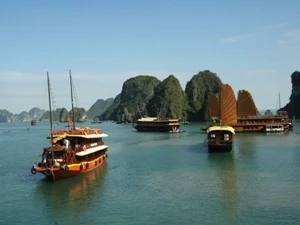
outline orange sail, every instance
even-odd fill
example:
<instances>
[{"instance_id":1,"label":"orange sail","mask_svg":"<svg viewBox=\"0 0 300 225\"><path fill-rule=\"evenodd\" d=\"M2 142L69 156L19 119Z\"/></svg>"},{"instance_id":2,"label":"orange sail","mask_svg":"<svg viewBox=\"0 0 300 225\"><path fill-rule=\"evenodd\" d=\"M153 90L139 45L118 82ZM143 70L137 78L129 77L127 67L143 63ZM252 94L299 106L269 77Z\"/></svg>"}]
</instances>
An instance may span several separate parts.
<instances>
[{"instance_id":1,"label":"orange sail","mask_svg":"<svg viewBox=\"0 0 300 225\"><path fill-rule=\"evenodd\" d=\"M209 114L210 118L219 118L220 114L219 111L220 113L219 106L219 94L214 94L216 95L211 95L209 98Z\"/></svg>"},{"instance_id":2,"label":"orange sail","mask_svg":"<svg viewBox=\"0 0 300 225\"><path fill-rule=\"evenodd\" d=\"M257 108L256 107L253 99L250 92L246 90L241 90L238 92L237 105L237 116L240 117L256 116L257 112Z\"/></svg>"},{"instance_id":3,"label":"orange sail","mask_svg":"<svg viewBox=\"0 0 300 225\"><path fill-rule=\"evenodd\" d=\"M231 86L228 84L224 84L221 86L220 93L220 117L219 117L221 121L222 122L226 124L233 124L237 123L237 115L236 100L235 95L233 91Z\"/></svg>"}]
</instances>

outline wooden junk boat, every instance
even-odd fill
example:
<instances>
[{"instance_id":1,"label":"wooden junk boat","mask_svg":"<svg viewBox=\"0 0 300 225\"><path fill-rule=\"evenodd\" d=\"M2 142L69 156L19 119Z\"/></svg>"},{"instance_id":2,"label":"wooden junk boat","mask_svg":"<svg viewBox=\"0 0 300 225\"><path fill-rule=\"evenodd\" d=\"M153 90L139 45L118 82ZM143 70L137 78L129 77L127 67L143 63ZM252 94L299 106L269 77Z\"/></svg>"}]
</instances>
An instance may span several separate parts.
<instances>
[{"instance_id":1,"label":"wooden junk boat","mask_svg":"<svg viewBox=\"0 0 300 225\"><path fill-rule=\"evenodd\" d=\"M207 130L207 140L208 150L211 152L229 152L232 150L234 134L235 134L234 128L230 126L222 125L216 125L209 127Z\"/></svg>"},{"instance_id":2,"label":"wooden junk boat","mask_svg":"<svg viewBox=\"0 0 300 225\"><path fill-rule=\"evenodd\" d=\"M175 119L156 117L150 117L142 116L142 114L138 106L137 107L135 122L134 121L133 126L137 131L152 132L169 132L176 133L183 132L179 130L180 124L179 119ZM137 119L138 115L141 118Z\"/></svg>"},{"instance_id":3,"label":"wooden junk boat","mask_svg":"<svg viewBox=\"0 0 300 225\"><path fill-rule=\"evenodd\" d=\"M160 118L154 117L144 117L137 120L136 121L133 125L134 128L138 131L158 132L171 132L176 133L180 131L179 129L180 125L179 119Z\"/></svg>"},{"instance_id":4,"label":"wooden junk boat","mask_svg":"<svg viewBox=\"0 0 300 225\"><path fill-rule=\"evenodd\" d=\"M103 164L107 156L108 146L104 144L102 138L108 136L102 130L85 127L86 128L76 128L74 122L72 128L68 130L52 130L52 114L50 113L50 140L51 146L43 149L41 162L33 164L31 171L32 174L40 173L44 175L48 178L52 178L53 180L64 177L69 177L90 171L98 167ZM50 112L51 112L51 103L49 79L49 76L47 72L49 103ZM71 88L72 110L73 108L73 104L72 83ZM70 81L72 81L71 74L70 75ZM74 109L73 112L73 119L74 117Z\"/></svg>"},{"instance_id":5,"label":"wooden junk boat","mask_svg":"<svg viewBox=\"0 0 300 225\"><path fill-rule=\"evenodd\" d=\"M234 128L235 132L279 132L291 130L294 126L289 119L287 113L283 112L277 112L276 115L259 115L251 94L245 90L239 90L238 95L237 101L233 91L230 85L225 84L220 87L220 93L215 95L210 96L209 101L209 110L210 118L216 122L222 121L225 124ZM212 124L207 127L202 128L205 132Z\"/></svg>"}]
</instances>

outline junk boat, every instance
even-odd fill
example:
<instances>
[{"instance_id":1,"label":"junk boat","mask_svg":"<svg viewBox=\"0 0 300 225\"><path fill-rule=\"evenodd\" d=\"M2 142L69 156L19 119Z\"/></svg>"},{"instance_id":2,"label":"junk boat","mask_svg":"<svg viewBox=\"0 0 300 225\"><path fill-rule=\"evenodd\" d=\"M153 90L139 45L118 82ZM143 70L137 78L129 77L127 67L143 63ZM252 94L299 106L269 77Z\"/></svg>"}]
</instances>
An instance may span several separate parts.
<instances>
[{"instance_id":1,"label":"junk boat","mask_svg":"<svg viewBox=\"0 0 300 225\"><path fill-rule=\"evenodd\" d=\"M34 164L31 168L31 173L33 174L40 173L44 175L48 178L55 180L59 178L72 176L91 171L103 164L107 156L108 146L104 144L102 138L109 136L100 129L95 129L87 127L83 128L76 128L73 122L73 127L68 130L52 130L52 116L49 77L48 72L47 75L50 119L50 137L49 137L51 145L43 149L42 154L42 158L40 162ZM70 71L71 92L72 110L73 108L72 79ZM74 109L73 111L73 117L74 119Z\"/></svg>"},{"instance_id":2,"label":"junk boat","mask_svg":"<svg viewBox=\"0 0 300 225\"><path fill-rule=\"evenodd\" d=\"M233 144L233 140L235 132L233 127L224 125L216 125L209 127L207 130L207 140L208 150L211 152L230 152L232 149Z\"/></svg>"},{"instance_id":3,"label":"junk boat","mask_svg":"<svg viewBox=\"0 0 300 225\"><path fill-rule=\"evenodd\" d=\"M138 131L158 132L170 132L177 133L177 131L179 131L180 124L179 119L160 118L154 117L143 117L143 118L136 120L136 121L133 125L134 128Z\"/></svg>"},{"instance_id":4,"label":"junk boat","mask_svg":"<svg viewBox=\"0 0 300 225\"><path fill-rule=\"evenodd\" d=\"M210 117L213 121L211 125L201 128L201 130L205 131L216 122L221 121L225 124L234 128L235 132L277 132L288 131L293 129L294 125L290 120L286 112L277 111L276 115L259 115L251 94L245 90L239 90L238 95L237 101L233 91L230 85L225 84L220 87L220 93L215 95L210 96L209 101L209 111Z\"/></svg>"},{"instance_id":5,"label":"junk boat","mask_svg":"<svg viewBox=\"0 0 300 225\"><path fill-rule=\"evenodd\" d=\"M137 105L137 108L135 122L134 121L133 126L137 131L152 132L165 132L178 133L181 131L179 130L180 124L179 119L174 119L162 117L152 117L142 116L142 114ZM140 118L138 120L137 117L139 113Z\"/></svg>"}]
</instances>

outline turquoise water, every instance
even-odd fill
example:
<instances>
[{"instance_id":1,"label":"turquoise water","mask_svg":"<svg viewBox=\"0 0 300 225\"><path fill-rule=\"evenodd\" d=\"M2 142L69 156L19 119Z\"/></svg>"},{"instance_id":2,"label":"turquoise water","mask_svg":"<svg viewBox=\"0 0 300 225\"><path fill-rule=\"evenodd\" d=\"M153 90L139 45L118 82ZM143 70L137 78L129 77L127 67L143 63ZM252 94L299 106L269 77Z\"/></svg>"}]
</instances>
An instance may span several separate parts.
<instances>
[{"instance_id":1,"label":"turquoise water","mask_svg":"<svg viewBox=\"0 0 300 225\"><path fill-rule=\"evenodd\" d=\"M109 136L104 140L110 147L107 162L104 166L87 174L55 182L45 181L42 175L31 175L30 169L34 161L38 161L42 150L48 143L46 137L49 132L49 123L38 123L33 128L24 123L0 123L0 149L1 153L0 166L0 225L17 224L73 225L86 224L120 224L124 225L173 224L254 224L300 224L300 123L296 122L296 130L288 134L236 134L233 152L222 154L209 154L204 144L205 134L200 131L201 124L181 125L187 132L178 134L160 133L138 133L129 125L122 125L106 122L101 124L84 124L83 126L101 127Z\"/></svg>"}]
</instances>

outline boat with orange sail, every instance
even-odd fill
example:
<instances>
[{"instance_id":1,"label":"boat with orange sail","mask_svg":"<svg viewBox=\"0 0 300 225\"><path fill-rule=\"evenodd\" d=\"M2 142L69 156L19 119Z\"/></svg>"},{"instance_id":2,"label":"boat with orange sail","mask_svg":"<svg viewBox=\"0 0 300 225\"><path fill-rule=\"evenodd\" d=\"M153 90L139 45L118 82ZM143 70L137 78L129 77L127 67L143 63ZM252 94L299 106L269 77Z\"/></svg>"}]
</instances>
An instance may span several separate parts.
<instances>
[{"instance_id":1,"label":"boat with orange sail","mask_svg":"<svg viewBox=\"0 0 300 225\"><path fill-rule=\"evenodd\" d=\"M218 121L218 123L212 124L207 130L207 143L209 152L229 152L232 150L235 132L234 128L231 126L227 126L229 125L222 124L222 121ZM221 85L219 94L220 100L220 101L216 103L220 106L214 110L216 110L220 111L218 112L221 116L223 114L222 107L222 105L223 99L227 99L225 95L228 88L229 87L225 84Z\"/></svg>"},{"instance_id":2,"label":"boat with orange sail","mask_svg":"<svg viewBox=\"0 0 300 225\"><path fill-rule=\"evenodd\" d=\"M292 130L294 125L291 122L286 112L277 111L276 115L259 115L257 108L251 95L249 91L245 90L240 90L238 93L237 101L233 91L230 85L225 84L221 86L220 93L215 95L210 96L209 101L209 113L210 117L213 121L213 123L206 127L201 128L201 130L205 131L216 122L221 122L229 126L233 127L236 133L241 132L280 132ZM221 91L223 93L220 95Z\"/></svg>"},{"instance_id":3,"label":"boat with orange sail","mask_svg":"<svg viewBox=\"0 0 300 225\"><path fill-rule=\"evenodd\" d=\"M103 138L109 136L100 129L86 127L82 128L75 128L75 122L72 123L72 128L63 130L52 130L52 116L49 74L47 73L49 103L50 119L50 137L49 137L51 145L43 149L41 162L35 163L31 168L31 173L33 174L40 173L44 175L48 178L52 178L54 180L65 177L68 177L91 171L103 164L107 156L108 146L103 143ZM72 77L70 71L71 93L72 110L73 108ZM73 119L74 117L74 109L73 112Z\"/></svg>"}]
</instances>

